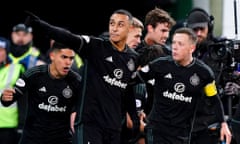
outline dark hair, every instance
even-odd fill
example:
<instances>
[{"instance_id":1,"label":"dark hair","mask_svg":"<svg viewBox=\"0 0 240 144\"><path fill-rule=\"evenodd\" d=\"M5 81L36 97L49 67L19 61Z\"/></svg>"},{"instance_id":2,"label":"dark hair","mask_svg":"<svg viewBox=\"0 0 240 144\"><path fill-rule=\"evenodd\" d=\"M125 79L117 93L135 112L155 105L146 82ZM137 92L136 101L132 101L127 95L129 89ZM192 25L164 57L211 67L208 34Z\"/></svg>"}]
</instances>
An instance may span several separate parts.
<instances>
[{"instance_id":1,"label":"dark hair","mask_svg":"<svg viewBox=\"0 0 240 144\"><path fill-rule=\"evenodd\" d=\"M61 49L72 49L70 47L66 45L61 43L54 40L54 41L51 46L47 53L46 61L47 63L51 63L50 54L52 53L56 53L60 52Z\"/></svg>"},{"instance_id":2,"label":"dark hair","mask_svg":"<svg viewBox=\"0 0 240 144\"><path fill-rule=\"evenodd\" d=\"M167 56L168 55L164 52L163 48L164 49L162 45L157 44L153 44L155 45L147 46L143 47L144 51L143 52L138 58L138 64L139 66L143 66L147 64L151 61L159 57Z\"/></svg>"},{"instance_id":3,"label":"dark hair","mask_svg":"<svg viewBox=\"0 0 240 144\"><path fill-rule=\"evenodd\" d=\"M133 17L131 13L128 11L124 9L120 9L116 10L112 13L115 14L123 14L128 16L130 21L132 21Z\"/></svg>"},{"instance_id":4,"label":"dark hair","mask_svg":"<svg viewBox=\"0 0 240 144\"><path fill-rule=\"evenodd\" d=\"M60 49L70 49L70 47L66 45L59 42L54 41L50 50L50 52L62 50Z\"/></svg>"},{"instance_id":5,"label":"dark hair","mask_svg":"<svg viewBox=\"0 0 240 144\"><path fill-rule=\"evenodd\" d=\"M177 23L175 21L170 15L170 14L162 9L156 7L156 8L148 12L145 17L145 26L150 25L151 25L155 28L156 27L158 23L168 23L168 25L170 28Z\"/></svg>"},{"instance_id":6,"label":"dark hair","mask_svg":"<svg viewBox=\"0 0 240 144\"><path fill-rule=\"evenodd\" d=\"M176 31L174 33L174 35L179 33L183 34L187 34L188 35L190 40L195 44L197 43L197 37L194 31L190 28L184 27L183 27L176 29Z\"/></svg>"}]
</instances>

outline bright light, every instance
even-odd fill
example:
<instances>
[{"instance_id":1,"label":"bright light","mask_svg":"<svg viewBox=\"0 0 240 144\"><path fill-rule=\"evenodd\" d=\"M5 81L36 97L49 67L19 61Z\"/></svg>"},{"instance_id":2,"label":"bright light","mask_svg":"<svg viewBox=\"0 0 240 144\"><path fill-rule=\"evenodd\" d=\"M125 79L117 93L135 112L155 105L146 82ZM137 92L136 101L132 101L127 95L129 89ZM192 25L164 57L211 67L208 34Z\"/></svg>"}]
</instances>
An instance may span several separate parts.
<instances>
[{"instance_id":1,"label":"bright light","mask_svg":"<svg viewBox=\"0 0 240 144\"><path fill-rule=\"evenodd\" d=\"M238 39L239 41L240 37L240 5L239 0L224 0L223 3L223 27L222 36L225 37L232 39ZM237 26L235 25L234 8L234 2L236 2L236 8L237 14L236 12L237 22ZM237 27L237 34L235 31L235 27Z\"/></svg>"}]
</instances>

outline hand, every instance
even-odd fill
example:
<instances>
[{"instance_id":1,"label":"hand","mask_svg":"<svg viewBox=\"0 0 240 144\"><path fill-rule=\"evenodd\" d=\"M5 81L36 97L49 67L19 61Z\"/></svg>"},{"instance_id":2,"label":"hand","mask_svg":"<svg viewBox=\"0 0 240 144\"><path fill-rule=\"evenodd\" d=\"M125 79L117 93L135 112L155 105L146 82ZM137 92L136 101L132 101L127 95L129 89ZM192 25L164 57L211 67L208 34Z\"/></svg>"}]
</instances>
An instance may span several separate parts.
<instances>
[{"instance_id":1,"label":"hand","mask_svg":"<svg viewBox=\"0 0 240 144\"><path fill-rule=\"evenodd\" d=\"M70 127L73 133L75 133L75 131L74 126L77 113L76 112L72 112L74 113L71 113L70 120Z\"/></svg>"},{"instance_id":2,"label":"hand","mask_svg":"<svg viewBox=\"0 0 240 144\"><path fill-rule=\"evenodd\" d=\"M140 132L144 132L144 131L146 124L143 120L140 120L140 127L139 128Z\"/></svg>"},{"instance_id":3,"label":"hand","mask_svg":"<svg viewBox=\"0 0 240 144\"><path fill-rule=\"evenodd\" d=\"M227 82L224 88L225 94L228 95L234 95L238 96L240 93L240 86L236 83L232 82L228 82L228 84Z\"/></svg>"},{"instance_id":4,"label":"hand","mask_svg":"<svg viewBox=\"0 0 240 144\"><path fill-rule=\"evenodd\" d=\"M139 114L140 124L140 132L144 132L144 131L146 124L144 120L145 120L146 116L146 115L142 110Z\"/></svg>"},{"instance_id":5,"label":"hand","mask_svg":"<svg viewBox=\"0 0 240 144\"><path fill-rule=\"evenodd\" d=\"M1 101L9 102L7 101L12 101L13 99L13 95L15 92L15 90L13 89L5 89L2 93L1 99L3 100Z\"/></svg>"},{"instance_id":6,"label":"hand","mask_svg":"<svg viewBox=\"0 0 240 144\"><path fill-rule=\"evenodd\" d=\"M24 23L26 26L30 26L35 22L40 20L40 18L31 12L29 11L25 11L25 12L27 15L27 17Z\"/></svg>"},{"instance_id":7,"label":"hand","mask_svg":"<svg viewBox=\"0 0 240 144\"><path fill-rule=\"evenodd\" d=\"M138 115L140 119L140 120L144 120L146 117L146 115L144 111L142 109L138 114Z\"/></svg>"},{"instance_id":8,"label":"hand","mask_svg":"<svg viewBox=\"0 0 240 144\"><path fill-rule=\"evenodd\" d=\"M126 114L126 124L127 128L132 129L133 127L133 122L128 112Z\"/></svg>"},{"instance_id":9,"label":"hand","mask_svg":"<svg viewBox=\"0 0 240 144\"><path fill-rule=\"evenodd\" d=\"M220 140L222 141L226 140L226 144L230 144L231 143L232 135L226 122L225 122L221 123Z\"/></svg>"}]
</instances>

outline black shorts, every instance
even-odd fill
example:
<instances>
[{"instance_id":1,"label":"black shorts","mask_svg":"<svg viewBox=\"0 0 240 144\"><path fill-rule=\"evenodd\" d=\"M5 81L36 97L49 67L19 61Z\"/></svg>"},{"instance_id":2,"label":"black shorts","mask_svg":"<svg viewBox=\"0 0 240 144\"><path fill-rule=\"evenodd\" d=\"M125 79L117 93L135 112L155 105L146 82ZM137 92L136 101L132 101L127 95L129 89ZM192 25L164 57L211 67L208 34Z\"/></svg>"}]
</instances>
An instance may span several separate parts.
<instances>
[{"instance_id":1,"label":"black shorts","mask_svg":"<svg viewBox=\"0 0 240 144\"><path fill-rule=\"evenodd\" d=\"M120 144L120 131L116 130L109 129L103 128L101 128L95 125L82 125L75 129L74 140L73 144Z\"/></svg>"},{"instance_id":2,"label":"black shorts","mask_svg":"<svg viewBox=\"0 0 240 144\"><path fill-rule=\"evenodd\" d=\"M172 136L160 133L159 130L150 128L147 128L146 131L146 138L147 144L164 144L168 143L175 144L188 144L189 142L189 141L188 137L174 136Z\"/></svg>"}]
</instances>

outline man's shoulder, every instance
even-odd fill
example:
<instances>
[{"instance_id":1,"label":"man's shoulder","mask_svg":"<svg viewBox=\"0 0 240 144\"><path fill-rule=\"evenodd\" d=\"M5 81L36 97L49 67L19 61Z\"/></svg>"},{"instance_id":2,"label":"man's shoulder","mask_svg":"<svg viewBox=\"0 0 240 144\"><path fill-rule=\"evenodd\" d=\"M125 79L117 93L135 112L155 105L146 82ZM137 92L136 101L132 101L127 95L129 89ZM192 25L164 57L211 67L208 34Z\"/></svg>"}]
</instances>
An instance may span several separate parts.
<instances>
[{"instance_id":1,"label":"man's shoulder","mask_svg":"<svg viewBox=\"0 0 240 144\"><path fill-rule=\"evenodd\" d=\"M167 64L168 65L170 63L174 63L174 61L172 57L173 56L167 55L165 56L163 56L156 58L149 62L149 64L153 64L162 65Z\"/></svg>"},{"instance_id":2,"label":"man's shoulder","mask_svg":"<svg viewBox=\"0 0 240 144\"><path fill-rule=\"evenodd\" d=\"M28 77L39 75L43 73L49 72L48 71L48 65L37 65L39 66L35 66L27 70L24 74L27 78Z\"/></svg>"},{"instance_id":3,"label":"man's shoulder","mask_svg":"<svg viewBox=\"0 0 240 144\"><path fill-rule=\"evenodd\" d=\"M135 49L127 47L127 51L130 55L131 54L135 56L139 56L139 54Z\"/></svg>"},{"instance_id":4,"label":"man's shoulder","mask_svg":"<svg viewBox=\"0 0 240 144\"><path fill-rule=\"evenodd\" d=\"M75 81L81 81L82 77L81 75L73 70L70 70L68 74L68 78L69 78Z\"/></svg>"},{"instance_id":5,"label":"man's shoulder","mask_svg":"<svg viewBox=\"0 0 240 144\"><path fill-rule=\"evenodd\" d=\"M195 62L198 66L198 70L205 74L208 74L212 76L213 78L214 74L213 71L211 67L201 60L197 58L195 58Z\"/></svg>"}]
</instances>

